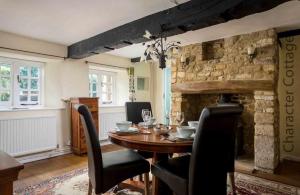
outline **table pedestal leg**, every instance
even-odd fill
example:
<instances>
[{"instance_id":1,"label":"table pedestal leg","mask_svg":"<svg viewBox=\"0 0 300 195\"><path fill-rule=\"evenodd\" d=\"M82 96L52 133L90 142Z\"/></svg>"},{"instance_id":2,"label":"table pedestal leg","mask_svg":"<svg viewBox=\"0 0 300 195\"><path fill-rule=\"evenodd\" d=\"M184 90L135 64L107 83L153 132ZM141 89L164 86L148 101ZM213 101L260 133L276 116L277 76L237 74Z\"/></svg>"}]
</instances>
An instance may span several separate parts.
<instances>
[{"instance_id":1,"label":"table pedestal leg","mask_svg":"<svg viewBox=\"0 0 300 195\"><path fill-rule=\"evenodd\" d=\"M166 184L158 179L157 177L153 176L152 179L152 195L170 195L174 194L172 192ZM153 164L159 161L163 160L167 160L168 158L168 154L166 153L154 153L152 162Z\"/></svg>"}]
</instances>

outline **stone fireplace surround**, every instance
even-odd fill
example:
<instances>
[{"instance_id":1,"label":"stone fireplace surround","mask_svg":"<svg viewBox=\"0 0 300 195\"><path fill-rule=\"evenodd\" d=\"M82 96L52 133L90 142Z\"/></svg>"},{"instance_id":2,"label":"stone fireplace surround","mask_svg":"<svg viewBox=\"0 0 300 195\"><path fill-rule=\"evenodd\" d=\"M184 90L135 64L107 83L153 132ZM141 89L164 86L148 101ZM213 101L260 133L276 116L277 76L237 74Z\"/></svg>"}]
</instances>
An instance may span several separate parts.
<instances>
[{"instance_id":1,"label":"stone fireplace surround","mask_svg":"<svg viewBox=\"0 0 300 195\"><path fill-rule=\"evenodd\" d=\"M273 173L279 162L279 122L278 117L279 107L277 93L278 63L278 49L276 32L272 29L263 31L227 38L206 43L190 45L184 47L181 53L172 53L176 57L172 64L172 113L179 111L184 111L186 115L186 120L198 120L200 114L203 107L215 104L220 93L232 93L235 101L243 104L245 108L242 118L245 134L244 136L245 142L244 148L247 154L254 156L254 169ZM245 51L249 45L256 48L255 58L251 61ZM183 52L188 59L189 63L182 65L180 58ZM172 116L173 122L175 116Z\"/></svg>"}]
</instances>

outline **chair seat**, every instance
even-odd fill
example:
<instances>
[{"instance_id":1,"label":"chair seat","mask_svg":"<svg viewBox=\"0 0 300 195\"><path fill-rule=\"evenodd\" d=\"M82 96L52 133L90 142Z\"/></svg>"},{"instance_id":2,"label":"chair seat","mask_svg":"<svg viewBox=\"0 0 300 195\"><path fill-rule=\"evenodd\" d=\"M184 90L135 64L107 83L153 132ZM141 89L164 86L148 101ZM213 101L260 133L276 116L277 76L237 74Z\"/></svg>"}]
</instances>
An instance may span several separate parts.
<instances>
[{"instance_id":1,"label":"chair seat","mask_svg":"<svg viewBox=\"0 0 300 195\"><path fill-rule=\"evenodd\" d=\"M189 173L190 155L185 155L187 156L176 157L178 158L172 158L166 161L161 161L153 165L151 165L151 170L152 174L159 178L162 181L166 184L177 194L183 195L188 193L188 181Z\"/></svg>"},{"instance_id":2,"label":"chair seat","mask_svg":"<svg viewBox=\"0 0 300 195\"><path fill-rule=\"evenodd\" d=\"M138 150L136 152L143 157L143 158L148 159L153 157L153 152L150 152Z\"/></svg>"},{"instance_id":3,"label":"chair seat","mask_svg":"<svg viewBox=\"0 0 300 195\"><path fill-rule=\"evenodd\" d=\"M148 161L135 152L131 150L119 150L121 151L117 151L105 153L102 154L103 164L103 178L107 178L103 181L103 186L104 192L108 190L113 186L129 178L133 177L142 173L146 173L150 171L150 165Z\"/></svg>"}]
</instances>

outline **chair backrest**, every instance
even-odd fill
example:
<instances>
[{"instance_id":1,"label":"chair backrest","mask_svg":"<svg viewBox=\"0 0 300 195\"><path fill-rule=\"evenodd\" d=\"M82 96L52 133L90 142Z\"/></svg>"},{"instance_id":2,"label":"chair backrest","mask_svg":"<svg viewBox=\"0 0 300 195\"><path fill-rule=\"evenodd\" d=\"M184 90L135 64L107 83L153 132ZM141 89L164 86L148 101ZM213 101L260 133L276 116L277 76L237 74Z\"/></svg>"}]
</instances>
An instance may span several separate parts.
<instances>
[{"instance_id":1,"label":"chair backrest","mask_svg":"<svg viewBox=\"0 0 300 195\"><path fill-rule=\"evenodd\" d=\"M235 137L235 131L239 115L243 112L243 107L236 104L235 106L209 107L204 108L199 119L199 125L194 140L190 164L189 177L189 195L202 194L212 194L225 195L227 188L227 172L229 167L234 159L233 153L234 155Z\"/></svg>"},{"instance_id":2,"label":"chair backrest","mask_svg":"<svg viewBox=\"0 0 300 195\"><path fill-rule=\"evenodd\" d=\"M142 109L147 109L151 111L152 113L151 104L150 102L126 102L125 105L126 115L126 119L127 121L131 121L132 123L137 124L141 122L143 122L142 115L141 116Z\"/></svg>"},{"instance_id":3,"label":"chair backrest","mask_svg":"<svg viewBox=\"0 0 300 195\"><path fill-rule=\"evenodd\" d=\"M91 114L87 106L81 104L77 104L73 107L79 112L84 131L88 154L88 170L89 178L96 192L97 192L101 191L103 184L102 185L103 177L103 168L102 155L100 145L96 131L97 130L95 125Z\"/></svg>"}]
</instances>

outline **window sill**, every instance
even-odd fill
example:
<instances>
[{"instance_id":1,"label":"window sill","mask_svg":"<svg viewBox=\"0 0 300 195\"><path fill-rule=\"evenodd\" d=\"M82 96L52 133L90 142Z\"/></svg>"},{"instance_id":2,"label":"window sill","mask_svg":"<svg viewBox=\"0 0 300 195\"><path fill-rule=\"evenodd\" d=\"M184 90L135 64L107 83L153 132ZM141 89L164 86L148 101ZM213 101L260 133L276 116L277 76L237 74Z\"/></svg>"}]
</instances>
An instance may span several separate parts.
<instances>
[{"instance_id":1,"label":"window sill","mask_svg":"<svg viewBox=\"0 0 300 195\"><path fill-rule=\"evenodd\" d=\"M32 107L28 108L24 107L20 107L16 108L8 107L7 108L3 107L4 108L0 108L0 112L11 112L26 111L34 111L49 110L57 110L66 109L63 107Z\"/></svg>"},{"instance_id":2,"label":"window sill","mask_svg":"<svg viewBox=\"0 0 300 195\"><path fill-rule=\"evenodd\" d=\"M99 108L116 108L120 107L120 108L125 106L123 105L99 105Z\"/></svg>"}]
</instances>

